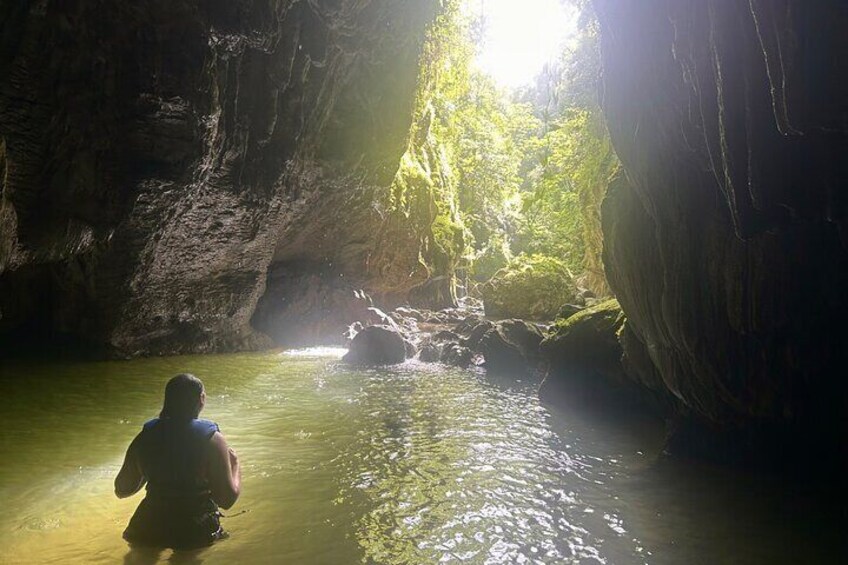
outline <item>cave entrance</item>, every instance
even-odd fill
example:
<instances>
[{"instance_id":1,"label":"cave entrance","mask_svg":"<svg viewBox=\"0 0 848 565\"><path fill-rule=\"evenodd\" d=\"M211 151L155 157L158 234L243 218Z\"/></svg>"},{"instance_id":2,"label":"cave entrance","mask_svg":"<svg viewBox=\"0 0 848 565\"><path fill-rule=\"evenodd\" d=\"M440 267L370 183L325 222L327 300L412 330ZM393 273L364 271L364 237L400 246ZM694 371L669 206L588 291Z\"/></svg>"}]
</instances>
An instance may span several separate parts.
<instances>
[{"instance_id":1,"label":"cave entrance","mask_svg":"<svg viewBox=\"0 0 848 565\"><path fill-rule=\"evenodd\" d=\"M552 318L564 303L575 302L575 290L599 297L609 294L603 270L600 205L617 162L600 108L600 59L598 26L590 3L573 0L462 0L459 8L442 24L440 44L429 64L435 90L428 99L433 111L429 133L439 141L449 161L452 190L443 190L442 197L455 200L457 221L468 232L466 258L469 293L478 287L485 302L494 304L493 315ZM511 271L532 274L518 277L528 288L509 286L501 292L507 302L518 296L555 295L542 310L530 312L522 308L500 308L494 295L487 298L484 291Z\"/></svg>"},{"instance_id":2,"label":"cave entrance","mask_svg":"<svg viewBox=\"0 0 848 565\"><path fill-rule=\"evenodd\" d=\"M577 35L579 10L575 3L559 0L525 0L519 3L512 0L466 0L464 9L468 17L474 19L472 34L477 47L475 61L477 67L485 74L493 78L500 86L513 90L525 88L533 84L546 65L556 60L562 54L568 41Z\"/></svg>"},{"instance_id":3,"label":"cave entrance","mask_svg":"<svg viewBox=\"0 0 848 565\"><path fill-rule=\"evenodd\" d=\"M329 180L328 169L303 174L303 186L323 185L321 196L282 236L269 272L265 291L251 325L282 344L339 342L345 327L368 316L368 295L385 311L402 304L434 310L456 305L463 294L483 303L487 316L551 321L568 305L570 311L608 293L601 260L600 203L617 163L601 113L599 99L600 62L598 32L590 3L574 0L448 0L423 40L412 110L406 145L391 155L389 186L367 187L347 178ZM339 113L341 124L349 111L345 105ZM342 221L329 220L342 210Z\"/></svg>"}]
</instances>

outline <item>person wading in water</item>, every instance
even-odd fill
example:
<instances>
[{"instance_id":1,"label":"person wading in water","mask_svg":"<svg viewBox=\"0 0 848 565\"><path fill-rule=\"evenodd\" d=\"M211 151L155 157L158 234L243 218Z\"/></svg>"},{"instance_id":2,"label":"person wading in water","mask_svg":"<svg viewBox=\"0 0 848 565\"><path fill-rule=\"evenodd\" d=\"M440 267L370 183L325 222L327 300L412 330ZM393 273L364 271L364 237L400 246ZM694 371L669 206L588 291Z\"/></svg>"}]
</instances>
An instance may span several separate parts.
<instances>
[{"instance_id":1,"label":"person wading in water","mask_svg":"<svg viewBox=\"0 0 848 565\"><path fill-rule=\"evenodd\" d=\"M220 525L218 506L228 510L239 497L241 483L239 461L214 422L198 419L206 398L202 382L191 374L179 374L166 384L164 404L159 417L147 422L128 448L123 465L115 480L115 493L120 499L132 496L147 483L147 492L122 535L132 546L184 549L194 549L209 545L225 535Z\"/></svg>"}]
</instances>

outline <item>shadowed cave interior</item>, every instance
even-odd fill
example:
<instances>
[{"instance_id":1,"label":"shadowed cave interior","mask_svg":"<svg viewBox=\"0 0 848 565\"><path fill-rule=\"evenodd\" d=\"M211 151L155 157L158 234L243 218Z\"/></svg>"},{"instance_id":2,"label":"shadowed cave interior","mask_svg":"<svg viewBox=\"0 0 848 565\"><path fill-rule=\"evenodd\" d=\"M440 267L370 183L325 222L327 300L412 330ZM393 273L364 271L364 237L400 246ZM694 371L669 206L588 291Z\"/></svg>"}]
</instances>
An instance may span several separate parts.
<instances>
[{"instance_id":1,"label":"shadowed cave interior","mask_svg":"<svg viewBox=\"0 0 848 565\"><path fill-rule=\"evenodd\" d=\"M349 346L358 363L395 346L399 356L501 374L540 370L539 396L553 406L602 400L608 412L642 410L663 421L664 451L674 458L826 478L844 495L848 390L840 372L848 361L848 5L840 0L723 2L718 0L598 0L565 4L575 29L556 60L522 88L508 89L473 68L475 40L485 27L478 4L455 1L152 0L140 6L117 2L0 2L0 354L7 369L17 358L118 359L262 351L311 346Z\"/></svg>"}]
</instances>

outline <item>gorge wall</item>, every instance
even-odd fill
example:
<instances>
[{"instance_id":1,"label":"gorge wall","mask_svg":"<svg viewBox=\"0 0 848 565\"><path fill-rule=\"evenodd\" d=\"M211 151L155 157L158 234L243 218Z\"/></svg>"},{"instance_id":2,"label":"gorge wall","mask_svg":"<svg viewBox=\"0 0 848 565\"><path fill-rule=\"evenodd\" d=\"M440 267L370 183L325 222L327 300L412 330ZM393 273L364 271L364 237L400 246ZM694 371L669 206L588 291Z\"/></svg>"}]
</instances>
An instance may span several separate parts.
<instances>
[{"instance_id":1,"label":"gorge wall","mask_svg":"<svg viewBox=\"0 0 848 565\"><path fill-rule=\"evenodd\" d=\"M5 354L26 344L87 346L102 354L122 356L245 349L336 336L343 317L358 318L367 304L360 288L389 306L408 299L434 308L452 303L452 274L464 236L438 186L448 183L419 72L429 29L445 5L437 0L406 2L390 0L151 0L142 4L105 1L0 0L0 347ZM628 319L619 336L630 372L644 385L674 400L684 416L678 436L682 450L700 437L728 438L743 449L756 443L781 447L789 438L845 456L846 381L839 374L848 361L848 64L848 4L840 0L593 0L601 27L604 113L622 168L603 205L604 261L608 281Z\"/></svg>"},{"instance_id":2,"label":"gorge wall","mask_svg":"<svg viewBox=\"0 0 848 565\"><path fill-rule=\"evenodd\" d=\"M673 397L687 415L676 440L678 450L697 449L703 437L743 452L753 447L767 447L787 458L811 452L846 455L846 381L842 375L848 355L848 104L848 4L839 0L754 0L738 2L719 0L594 0L601 26L604 77L604 112L624 171L614 182L603 208L606 273L628 319L622 344L640 381Z\"/></svg>"},{"instance_id":3,"label":"gorge wall","mask_svg":"<svg viewBox=\"0 0 848 565\"><path fill-rule=\"evenodd\" d=\"M427 30L438 13L438 1L344 0L321 2L302 0L154 0L143 3L69 0L60 2L0 0L0 340L7 351L24 343L88 345L101 354L121 356L242 349L268 345L276 317L299 324L299 314L288 311L305 285L313 295L312 317L361 288L388 300L401 300L413 292L426 295L429 216L410 224L386 207L390 187L409 144L421 52ZM255 332L252 320L266 333Z\"/></svg>"}]
</instances>

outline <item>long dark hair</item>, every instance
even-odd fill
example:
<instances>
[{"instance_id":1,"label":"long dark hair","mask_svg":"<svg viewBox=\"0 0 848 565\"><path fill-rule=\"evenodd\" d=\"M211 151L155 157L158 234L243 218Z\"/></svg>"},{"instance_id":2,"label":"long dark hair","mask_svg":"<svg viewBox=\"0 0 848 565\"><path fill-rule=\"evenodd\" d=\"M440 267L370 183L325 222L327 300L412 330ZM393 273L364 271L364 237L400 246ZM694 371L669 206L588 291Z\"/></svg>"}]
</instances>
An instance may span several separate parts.
<instances>
[{"instance_id":1,"label":"long dark hair","mask_svg":"<svg viewBox=\"0 0 848 565\"><path fill-rule=\"evenodd\" d=\"M168 418L176 420L190 420L198 417L200 409L200 399L204 389L203 383L196 376L189 374L179 374L169 380L166 386L164 402L159 418Z\"/></svg>"}]
</instances>

